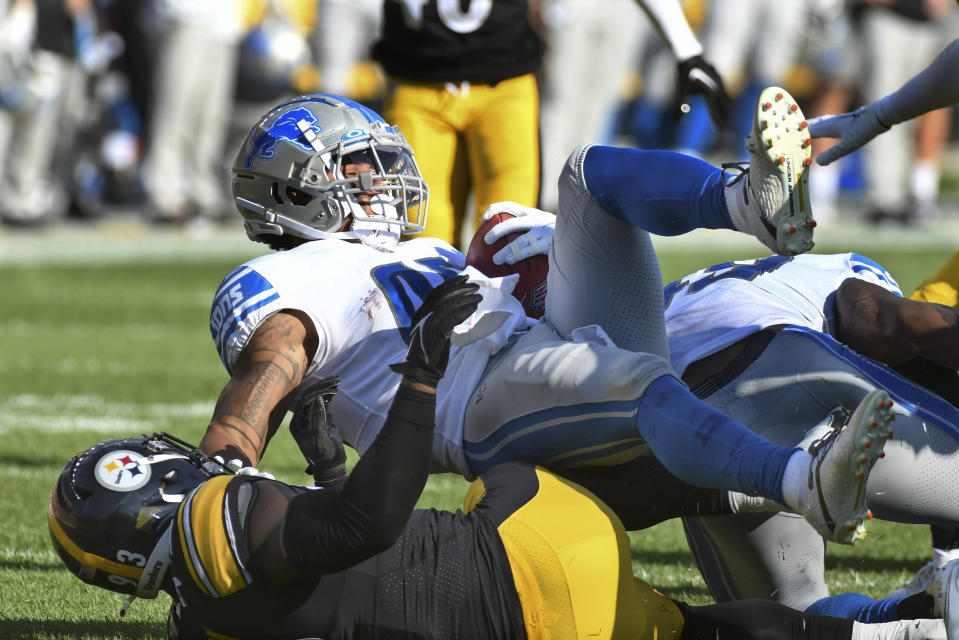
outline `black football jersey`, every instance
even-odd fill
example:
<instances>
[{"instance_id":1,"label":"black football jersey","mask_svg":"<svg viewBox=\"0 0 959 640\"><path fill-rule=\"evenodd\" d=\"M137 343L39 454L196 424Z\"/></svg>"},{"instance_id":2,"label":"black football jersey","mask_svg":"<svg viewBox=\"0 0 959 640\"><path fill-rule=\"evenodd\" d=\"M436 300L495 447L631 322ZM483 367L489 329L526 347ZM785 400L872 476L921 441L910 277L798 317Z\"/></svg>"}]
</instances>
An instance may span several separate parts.
<instances>
[{"instance_id":1,"label":"black football jersey","mask_svg":"<svg viewBox=\"0 0 959 640\"><path fill-rule=\"evenodd\" d=\"M542 59L543 43L530 23L527 0L385 0L382 38L374 45L373 56L389 74L398 78L430 82L455 82L462 81L492 83L533 72L539 67Z\"/></svg>"},{"instance_id":2,"label":"black football jersey","mask_svg":"<svg viewBox=\"0 0 959 640\"><path fill-rule=\"evenodd\" d=\"M219 476L198 487L181 505L174 525L172 573L176 592L171 637L184 638L430 638L449 639L525 637L523 618L506 553L494 523L481 513L464 514L433 510L415 510L400 538L386 551L346 569L325 575L314 575L279 584L259 579L250 563L249 541L259 523L269 523L273 514L282 513L301 493L319 491L248 476Z\"/></svg>"}]
</instances>

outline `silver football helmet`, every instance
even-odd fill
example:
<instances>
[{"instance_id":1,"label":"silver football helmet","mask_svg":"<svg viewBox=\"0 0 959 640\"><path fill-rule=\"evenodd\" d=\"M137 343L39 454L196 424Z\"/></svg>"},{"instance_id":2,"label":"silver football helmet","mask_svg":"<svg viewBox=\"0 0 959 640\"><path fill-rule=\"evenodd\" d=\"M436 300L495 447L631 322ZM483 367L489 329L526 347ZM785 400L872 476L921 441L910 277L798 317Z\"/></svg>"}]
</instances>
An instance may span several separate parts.
<instances>
[{"instance_id":1,"label":"silver football helmet","mask_svg":"<svg viewBox=\"0 0 959 640\"><path fill-rule=\"evenodd\" d=\"M238 152L233 168L233 195L248 235L253 240L269 243L277 236L288 235L309 239L336 237L356 238L373 245L394 245L401 235L421 232L425 226L428 203L428 188L415 162L412 149L398 129L390 126L375 111L348 99L322 93L297 97L274 108L257 123Z\"/></svg>"}]
</instances>

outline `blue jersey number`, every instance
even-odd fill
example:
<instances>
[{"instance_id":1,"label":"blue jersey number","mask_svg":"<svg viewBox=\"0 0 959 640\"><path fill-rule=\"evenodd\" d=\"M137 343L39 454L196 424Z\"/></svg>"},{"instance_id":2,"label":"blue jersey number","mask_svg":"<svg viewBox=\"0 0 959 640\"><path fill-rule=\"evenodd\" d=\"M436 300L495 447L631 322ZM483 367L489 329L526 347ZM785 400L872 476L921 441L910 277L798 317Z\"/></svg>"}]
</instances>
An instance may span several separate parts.
<instances>
[{"instance_id":1,"label":"blue jersey number","mask_svg":"<svg viewBox=\"0 0 959 640\"><path fill-rule=\"evenodd\" d=\"M412 317L428 296L434 287L459 274L462 269L443 257L433 257L414 261L422 269L414 268L402 263L385 264L371 270L371 276L388 300L396 322L404 341L408 341L412 322Z\"/></svg>"},{"instance_id":2,"label":"blue jersey number","mask_svg":"<svg viewBox=\"0 0 959 640\"><path fill-rule=\"evenodd\" d=\"M770 257L744 262L729 262L715 265L706 269L706 274L694 281L686 280L675 281L664 287L665 308L668 308L675 295L685 289L688 294L696 293L704 289L713 283L724 279L733 278L745 280L752 280L761 274L772 272L793 259L790 257L775 255Z\"/></svg>"}]
</instances>

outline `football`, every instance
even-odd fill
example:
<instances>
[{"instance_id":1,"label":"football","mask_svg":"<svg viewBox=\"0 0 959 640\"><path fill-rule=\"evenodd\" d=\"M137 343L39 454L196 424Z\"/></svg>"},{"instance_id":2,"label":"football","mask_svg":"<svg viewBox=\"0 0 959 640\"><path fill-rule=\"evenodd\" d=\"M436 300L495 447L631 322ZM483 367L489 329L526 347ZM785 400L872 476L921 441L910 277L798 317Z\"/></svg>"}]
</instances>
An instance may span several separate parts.
<instances>
[{"instance_id":1,"label":"football","mask_svg":"<svg viewBox=\"0 0 959 640\"><path fill-rule=\"evenodd\" d=\"M522 303L528 316L536 319L541 318L545 310L545 302L547 287L548 257L542 254L533 256L512 265L506 264L498 265L493 262L493 255L523 233L518 232L507 235L488 246L483 238L495 225L514 216L510 213L500 212L484 222L475 233L467 251L466 264L472 266L488 276L495 277L505 276L515 273L519 275L519 280L512 294Z\"/></svg>"}]
</instances>

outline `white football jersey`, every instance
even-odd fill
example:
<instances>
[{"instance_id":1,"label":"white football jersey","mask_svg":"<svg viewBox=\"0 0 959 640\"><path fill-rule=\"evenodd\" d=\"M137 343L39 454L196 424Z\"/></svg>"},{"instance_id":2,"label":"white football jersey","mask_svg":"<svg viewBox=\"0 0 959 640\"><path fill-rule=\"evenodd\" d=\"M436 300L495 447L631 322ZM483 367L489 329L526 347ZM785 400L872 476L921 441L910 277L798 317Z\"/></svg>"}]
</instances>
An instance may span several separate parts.
<instances>
[{"instance_id":1,"label":"white football jersey","mask_svg":"<svg viewBox=\"0 0 959 640\"><path fill-rule=\"evenodd\" d=\"M464 268L464 255L443 241L422 237L385 250L354 242L331 239L309 242L289 251L271 253L251 260L229 273L217 290L211 310L210 330L221 358L229 373L257 327L270 315L284 309L303 311L312 321L318 337L318 346L299 391L328 376L339 376L341 381L330 411L344 440L363 454L382 427L400 379L387 365L405 360L411 318L433 287L462 271L480 284L483 300L478 311L455 330L450 363L438 389L437 424L434 446L434 469L469 474L462 451L462 418L468 401L484 371L490 355L498 351L515 331L527 329L528 321L520 303L510 295L517 277L488 278L471 268Z\"/></svg>"},{"instance_id":2,"label":"white football jersey","mask_svg":"<svg viewBox=\"0 0 959 640\"><path fill-rule=\"evenodd\" d=\"M783 324L799 326L834 335L835 327L834 294L841 283L848 278L858 278L869 281L902 296L899 286L887 271L873 260L857 254L816 255L804 254L795 257L771 256L762 259L728 262L704 269L667 285L664 290L666 310L665 315L670 354L674 368L680 376L689 364L718 351L766 327Z\"/></svg>"}]
</instances>

